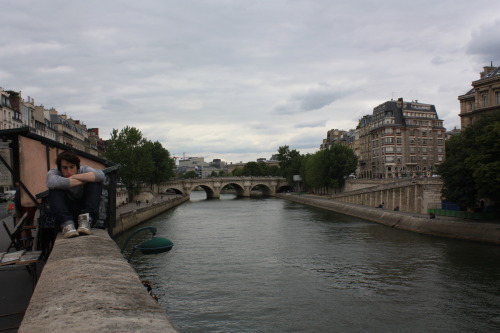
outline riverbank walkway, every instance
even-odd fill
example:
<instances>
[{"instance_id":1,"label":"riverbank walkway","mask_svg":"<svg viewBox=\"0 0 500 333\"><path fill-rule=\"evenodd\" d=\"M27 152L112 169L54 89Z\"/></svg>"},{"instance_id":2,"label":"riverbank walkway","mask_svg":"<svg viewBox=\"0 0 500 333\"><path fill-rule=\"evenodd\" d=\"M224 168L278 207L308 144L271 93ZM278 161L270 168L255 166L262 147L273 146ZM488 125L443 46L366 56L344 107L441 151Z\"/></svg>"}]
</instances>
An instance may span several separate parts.
<instances>
[{"instance_id":1,"label":"riverbank walkway","mask_svg":"<svg viewBox=\"0 0 500 333\"><path fill-rule=\"evenodd\" d=\"M26 267L16 267L14 264L12 267L4 268L0 271L0 332L11 333L17 332L29 303L34 290L32 277ZM129 213L138 209L153 206L152 202L147 203L143 202L138 206L133 202L121 206L116 209L117 219L120 215ZM0 252L5 252L10 242L10 240L2 224L0 234ZM8 216L0 220L1 225L3 221L12 230L14 227L12 216ZM45 262L38 262L36 271L39 278ZM35 222L38 217L38 211L35 218ZM165 201L169 199L166 196Z\"/></svg>"}]
</instances>

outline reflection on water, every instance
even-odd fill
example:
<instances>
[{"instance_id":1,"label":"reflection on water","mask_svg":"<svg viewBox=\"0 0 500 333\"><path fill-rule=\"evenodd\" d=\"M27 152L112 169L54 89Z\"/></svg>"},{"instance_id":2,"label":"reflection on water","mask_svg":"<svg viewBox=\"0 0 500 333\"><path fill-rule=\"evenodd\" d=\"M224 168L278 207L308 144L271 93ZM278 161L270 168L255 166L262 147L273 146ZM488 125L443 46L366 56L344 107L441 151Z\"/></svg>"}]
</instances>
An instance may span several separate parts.
<instances>
[{"instance_id":1,"label":"reflection on water","mask_svg":"<svg viewBox=\"0 0 500 333\"><path fill-rule=\"evenodd\" d=\"M180 332L404 332L500 332L500 250L498 246L435 238L393 229L366 221L274 198L237 198L233 195L222 195L220 199L205 200L202 192L194 192L189 202L146 223L158 227L158 235L171 239L175 245L170 253L151 256L136 255L132 263L142 277L153 282L155 292Z\"/></svg>"}]
</instances>

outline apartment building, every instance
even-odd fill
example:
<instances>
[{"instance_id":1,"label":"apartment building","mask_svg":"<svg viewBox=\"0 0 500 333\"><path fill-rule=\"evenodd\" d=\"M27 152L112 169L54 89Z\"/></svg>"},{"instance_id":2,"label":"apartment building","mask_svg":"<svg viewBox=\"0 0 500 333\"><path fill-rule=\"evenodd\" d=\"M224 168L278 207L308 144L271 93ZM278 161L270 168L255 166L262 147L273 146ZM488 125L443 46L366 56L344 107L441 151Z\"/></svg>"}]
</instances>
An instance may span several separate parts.
<instances>
[{"instance_id":1,"label":"apartment building","mask_svg":"<svg viewBox=\"0 0 500 333\"><path fill-rule=\"evenodd\" d=\"M26 99L22 98L21 93L12 91L5 91L0 87L1 97L0 129L13 129L23 127L28 127L30 131L39 135L93 155L102 156L104 149L102 139L98 138L99 132L98 128L87 129L86 125L78 120L74 120L65 114L61 114L54 108L47 109L42 105L35 105L34 99L28 96Z\"/></svg>"},{"instance_id":2,"label":"apartment building","mask_svg":"<svg viewBox=\"0 0 500 333\"><path fill-rule=\"evenodd\" d=\"M16 107L16 99L12 97L14 97L16 93L9 91L4 91L3 88L0 88L1 98L1 104L0 125L0 129L13 129L18 128L23 126L21 113L19 107Z\"/></svg>"},{"instance_id":3,"label":"apartment building","mask_svg":"<svg viewBox=\"0 0 500 333\"><path fill-rule=\"evenodd\" d=\"M227 172L227 164L220 159L213 159L213 161L209 163L205 162L203 157L188 157L179 160L179 164L176 172L184 174L189 171L194 171L198 174L199 178L205 178L209 177L214 173L218 174L222 171Z\"/></svg>"},{"instance_id":4,"label":"apartment building","mask_svg":"<svg viewBox=\"0 0 500 333\"><path fill-rule=\"evenodd\" d=\"M500 111L500 67L493 67L493 63L490 64L492 65L483 67L483 72L481 72L479 80L472 81L472 88L465 94L458 97L460 104L460 109L461 127L462 129L473 123L483 115L486 114Z\"/></svg>"},{"instance_id":5,"label":"apartment building","mask_svg":"<svg viewBox=\"0 0 500 333\"><path fill-rule=\"evenodd\" d=\"M362 178L389 178L412 177L431 176L438 166L445 158L445 148L444 144L445 132L443 121L439 119L434 105L422 103L415 101L405 101L401 98L396 101L392 100L381 104L373 109L373 113L360 119L358 125L359 139L359 161L357 175Z\"/></svg>"}]
</instances>

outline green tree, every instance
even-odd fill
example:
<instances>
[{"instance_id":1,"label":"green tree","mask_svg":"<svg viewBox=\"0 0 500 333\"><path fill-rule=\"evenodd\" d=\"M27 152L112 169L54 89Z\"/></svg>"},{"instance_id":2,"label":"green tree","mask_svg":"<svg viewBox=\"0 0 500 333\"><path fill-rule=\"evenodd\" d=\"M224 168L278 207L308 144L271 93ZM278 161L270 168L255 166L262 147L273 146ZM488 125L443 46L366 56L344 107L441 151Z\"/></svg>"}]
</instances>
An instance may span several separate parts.
<instances>
[{"instance_id":1,"label":"green tree","mask_svg":"<svg viewBox=\"0 0 500 333\"><path fill-rule=\"evenodd\" d=\"M198 174L193 170L190 170L186 172L183 176L184 179L191 179L198 178Z\"/></svg>"},{"instance_id":2,"label":"green tree","mask_svg":"<svg viewBox=\"0 0 500 333\"><path fill-rule=\"evenodd\" d=\"M119 175L122 181L127 187L131 189L144 182L155 183L168 179L173 173L172 169L175 164L168 151L162 147L159 142L152 142L145 139L140 131L136 128L127 126L120 131L113 129L105 151L105 157L110 160L121 165L119 171Z\"/></svg>"},{"instance_id":3,"label":"green tree","mask_svg":"<svg viewBox=\"0 0 500 333\"><path fill-rule=\"evenodd\" d=\"M438 168L438 172L444 182L442 193L445 198L458 204L463 208L475 208L481 199L488 199L494 201L500 197L500 111L490 115L486 115L465 129L459 134L452 137L446 141L446 159Z\"/></svg>"},{"instance_id":4,"label":"green tree","mask_svg":"<svg viewBox=\"0 0 500 333\"><path fill-rule=\"evenodd\" d=\"M236 168L232 170L231 174L236 177L240 177L244 175L243 172L243 168Z\"/></svg>"},{"instance_id":5,"label":"green tree","mask_svg":"<svg viewBox=\"0 0 500 333\"><path fill-rule=\"evenodd\" d=\"M169 151L162 146L160 142L156 141L155 142L147 141L144 144L144 148L148 152L153 163L153 170L149 177L149 182L152 184L159 183L168 179L174 176L174 172L175 162L173 158L171 158Z\"/></svg>"},{"instance_id":6,"label":"green tree","mask_svg":"<svg viewBox=\"0 0 500 333\"><path fill-rule=\"evenodd\" d=\"M343 187L346 179L348 175L356 170L358 160L352 149L340 144L335 144L326 149L319 151L314 154L305 156L301 175L306 185L316 188L326 187L338 189Z\"/></svg>"},{"instance_id":7,"label":"green tree","mask_svg":"<svg viewBox=\"0 0 500 333\"><path fill-rule=\"evenodd\" d=\"M278 158L281 175L286 178L289 184L293 184L293 175L299 175L301 170L302 162L304 156L300 154L300 152L296 150L290 150L289 146L282 146L278 148Z\"/></svg>"},{"instance_id":8,"label":"green tree","mask_svg":"<svg viewBox=\"0 0 500 333\"><path fill-rule=\"evenodd\" d=\"M262 162L255 162L251 161L253 162L248 162L243 168L243 176L254 176L256 177L261 176L265 176L269 175L269 168L266 163Z\"/></svg>"}]
</instances>

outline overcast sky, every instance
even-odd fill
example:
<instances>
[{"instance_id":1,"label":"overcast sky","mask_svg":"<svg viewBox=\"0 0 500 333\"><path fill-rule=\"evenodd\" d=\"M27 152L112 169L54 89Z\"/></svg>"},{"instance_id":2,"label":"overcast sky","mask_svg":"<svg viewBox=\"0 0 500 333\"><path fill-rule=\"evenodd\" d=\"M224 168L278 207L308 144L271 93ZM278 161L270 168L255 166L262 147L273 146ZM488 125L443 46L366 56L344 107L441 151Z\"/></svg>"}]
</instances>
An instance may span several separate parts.
<instances>
[{"instance_id":1,"label":"overcast sky","mask_svg":"<svg viewBox=\"0 0 500 333\"><path fill-rule=\"evenodd\" d=\"M500 66L500 0L459 1L453 0L313 0L185 0L181 1L161 0L90 0L80 1L58 0L1 0L0 86L7 90L21 91L24 98L31 95L37 105L43 104L82 121L90 128L99 127L101 137L107 140L113 128L120 130L126 126L137 127L150 141L158 141L175 156L204 156L206 162L218 157L228 162L252 161L261 157L269 159L279 146L287 145L304 153L316 151L329 129L354 129L362 116L372 113L374 107L394 97L434 104L447 129L460 128L458 96L467 92L483 67L489 65Z\"/></svg>"}]
</instances>

